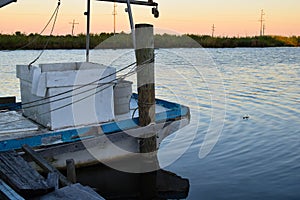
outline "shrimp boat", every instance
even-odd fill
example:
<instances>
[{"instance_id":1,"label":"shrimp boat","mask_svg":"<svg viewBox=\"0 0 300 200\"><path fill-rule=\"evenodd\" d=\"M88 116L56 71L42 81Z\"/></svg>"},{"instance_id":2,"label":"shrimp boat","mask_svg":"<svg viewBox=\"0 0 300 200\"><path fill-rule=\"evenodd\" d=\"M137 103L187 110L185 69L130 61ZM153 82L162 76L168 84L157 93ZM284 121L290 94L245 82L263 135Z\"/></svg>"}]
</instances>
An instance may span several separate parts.
<instances>
[{"instance_id":1,"label":"shrimp boat","mask_svg":"<svg viewBox=\"0 0 300 200\"><path fill-rule=\"evenodd\" d=\"M188 124L190 120L190 111L186 106L160 99L155 99L154 91L148 90L149 85L154 88L154 84L146 83L145 91L138 86L138 94L132 93L132 82L124 80L132 72L132 68L126 75L117 76L119 72L134 65L130 65L119 70L113 67L89 62L89 30L90 0L88 0L87 13L87 58L86 62L60 63L47 63L36 66L20 65L16 66L17 76L20 80L21 102L16 102L16 97L0 97L0 152L14 150L22 154L22 146L26 144L30 146L39 154L48 160L54 166L58 168L65 168L66 159L74 159L76 167L83 167L103 161L114 160L144 151L141 147L144 140L148 138L155 138L154 151L158 149L163 139ZM137 4L147 6L152 6L152 13L158 17L157 4L151 1L111 0L111 2L126 3L132 30L136 38L142 37L142 43L149 38L145 39L143 29L139 32L134 26L131 11L131 4ZM154 53L150 54L150 59L137 62L135 70L139 75L139 70L150 69L154 71ZM144 102L145 95L154 101ZM1 5L10 1L1 1ZM153 43L153 38L150 37L150 43ZM145 49L149 49L148 42ZM140 26L145 28L145 23ZM153 93L149 97L149 91Z\"/></svg>"}]
</instances>

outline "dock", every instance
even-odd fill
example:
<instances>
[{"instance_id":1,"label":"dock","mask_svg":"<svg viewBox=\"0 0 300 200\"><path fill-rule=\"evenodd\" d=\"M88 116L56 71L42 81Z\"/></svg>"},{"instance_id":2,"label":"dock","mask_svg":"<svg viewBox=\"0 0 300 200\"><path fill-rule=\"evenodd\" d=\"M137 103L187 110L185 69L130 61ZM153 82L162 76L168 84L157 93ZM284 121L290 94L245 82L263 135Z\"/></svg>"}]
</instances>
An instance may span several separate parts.
<instances>
[{"instance_id":1,"label":"dock","mask_svg":"<svg viewBox=\"0 0 300 200\"><path fill-rule=\"evenodd\" d=\"M23 145L24 152L29 155L36 164L43 169L43 174L47 174L46 178L43 176L27 162L15 151L0 152L0 199L10 200L15 199L21 200L26 199L59 200L83 199L98 200L102 200L104 199L91 188L87 186L83 186L78 183L73 183L52 166L27 145ZM74 176L69 178L73 181L77 179Z\"/></svg>"}]
</instances>

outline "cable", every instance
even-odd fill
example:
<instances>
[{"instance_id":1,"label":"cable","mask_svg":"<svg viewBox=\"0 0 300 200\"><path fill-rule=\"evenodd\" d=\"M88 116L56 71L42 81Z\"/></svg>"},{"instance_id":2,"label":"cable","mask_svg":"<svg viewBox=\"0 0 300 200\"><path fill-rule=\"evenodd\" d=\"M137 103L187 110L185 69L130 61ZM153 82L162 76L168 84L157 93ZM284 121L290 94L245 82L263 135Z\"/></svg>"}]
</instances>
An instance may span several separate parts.
<instances>
[{"instance_id":1,"label":"cable","mask_svg":"<svg viewBox=\"0 0 300 200\"><path fill-rule=\"evenodd\" d=\"M88 91L96 89L103 86L104 85L108 85L108 86L90 95L84 97L80 99L64 105L46 112L44 113L39 114L39 115L43 115L66 107L79 102L96 94L111 86L113 84L115 84L115 81L122 80L126 78L127 77L131 76L140 70L141 70L146 66L142 66L145 64L149 62L152 62L154 58L150 58L152 59L147 60L141 64L140 68L134 72L132 68L127 74L121 76L121 78L118 78L111 81L107 83L105 83L101 85L97 85L97 87L89 89L89 90L78 93L74 95L74 96L85 93ZM27 120L27 118L22 119L8 122L0 123L0 125L4 125L17 122L20 121ZM54 101L47 102L37 105L31 106L33 107L50 103L58 101L59 100L52 100ZM117 71L119 72L124 70L128 68L134 64L131 64ZM83 87L86 86L90 85L92 84L87 84L71 90L68 91L72 91L73 91ZM106 78L112 75L111 73L109 76L103 77L100 79L99 80ZM38 101L42 101L51 97L50 97L40 100L36 100ZM63 93L59 93L61 94L53 95L52 97L60 95ZM58 99L61 100L66 99L66 97L64 98ZM97 80L92 82L93 83L97 82ZM73 97L72 96L72 95L68 97L67 98ZM116 72L112 74L114 74L118 73ZM64 94L68 92L67 90L67 92L64 92ZM135 67L137 67L136 64ZM29 108L31 107L26 107Z\"/></svg>"},{"instance_id":2,"label":"cable","mask_svg":"<svg viewBox=\"0 0 300 200\"><path fill-rule=\"evenodd\" d=\"M78 86L80 87L73 88L64 92L54 95L46 97L42 99L29 102L23 103L21 104L22 108L25 104L26 105L39 102L42 101L52 98L60 96L77 90L88 86L105 79L118 73L125 70L126 69L130 67L136 63L133 63L113 73L101 78L91 82L84 85ZM72 95L68 96L70 97L66 97L59 99L62 100L66 98L72 97ZM53 100L53 103L54 102L59 100ZM49 102L50 104L52 101ZM41 105L43 105L42 103Z\"/></svg>"},{"instance_id":3,"label":"cable","mask_svg":"<svg viewBox=\"0 0 300 200\"><path fill-rule=\"evenodd\" d=\"M29 69L32 64L33 64L41 57L45 50L50 40L50 35L51 37L54 30L55 25L57 20L58 13L60 4L60 0L58 0L58 4L57 7L56 12L53 13L55 13L55 17L53 23L48 39L46 42L46 44L45 44L43 49L39 55L30 63L29 63L28 67Z\"/></svg>"},{"instance_id":4,"label":"cable","mask_svg":"<svg viewBox=\"0 0 300 200\"><path fill-rule=\"evenodd\" d=\"M66 94L88 86L105 79L116 74L129 68L135 64L137 63L135 62L133 63L132 63L123 68L120 69L113 73L101 78L91 82L84 85L82 85L76 88L73 88L64 92L54 95L46 97L42 99L29 102L23 103L21 104L22 108L24 105L27 105L39 102L52 98ZM53 100L49 102L46 102L49 103L54 102L68 98L72 97L72 95L69 96L60 98L60 99ZM36 105L37 104L30 106L24 108L29 108L37 106L46 104L46 103L43 103ZM145 61L141 64L143 65L145 64L153 61L153 59L150 59ZM136 72L132 71L134 68L130 70L132 74ZM136 66L137 65L133 66L136 67ZM15 106L18 107L20 106ZM14 108L13 106L12 108Z\"/></svg>"},{"instance_id":5,"label":"cable","mask_svg":"<svg viewBox=\"0 0 300 200\"><path fill-rule=\"evenodd\" d=\"M43 115L59 110L69 106L73 104L75 104L83 100L95 95L96 94L104 90L109 87L113 84L116 84L113 82L118 79L116 79L112 81L110 82L112 83L107 84L108 86L99 90L94 93L77 100L64 105L53 109L43 113L38 114L41 115L39 116ZM23 118L25 119L21 119L8 122L0 123L0 125L4 125L17 122L27 120L27 118ZM129 75L128 74L124 74L122 78L124 79L124 78ZM98 86L95 88L92 89L96 89L102 86ZM132 76L132 73L131 74Z\"/></svg>"},{"instance_id":6,"label":"cable","mask_svg":"<svg viewBox=\"0 0 300 200\"><path fill-rule=\"evenodd\" d=\"M41 35L46 29L49 25L55 15L56 11L57 13L60 5L60 0L58 2L58 4L56 8L50 18L47 23L42 30L35 38L25 45L18 48L14 50L0 50L3 52L11 52L15 51L20 50L34 43Z\"/></svg>"},{"instance_id":7,"label":"cable","mask_svg":"<svg viewBox=\"0 0 300 200\"><path fill-rule=\"evenodd\" d=\"M26 108L31 108L37 106L43 105L49 103L55 102L61 100L72 97L72 95L66 96L68 97L63 97L59 99L53 100L49 102L39 104L31 105L33 106L24 107L25 105L29 105L35 103L41 102L51 98L57 97L71 92L75 91L84 87L86 87L100 81L105 79L127 69L137 63L135 62L113 73L101 78L86 84L80 86L76 88L73 88L64 92L59 93L55 95L49 96L42 99L32 101L24 103L19 104L21 105L12 106L9 108L13 109L21 106L23 109Z\"/></svg>"}]
</instances>

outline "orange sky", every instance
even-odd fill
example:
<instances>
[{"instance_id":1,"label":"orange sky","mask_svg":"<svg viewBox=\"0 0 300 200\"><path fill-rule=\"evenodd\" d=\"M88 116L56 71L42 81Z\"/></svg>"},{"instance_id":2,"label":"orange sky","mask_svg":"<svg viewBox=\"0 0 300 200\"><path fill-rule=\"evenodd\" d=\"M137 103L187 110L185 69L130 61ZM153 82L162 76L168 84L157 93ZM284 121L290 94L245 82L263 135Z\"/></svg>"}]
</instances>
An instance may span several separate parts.
<instances>
[{"instance_id":1,"label":"orange sky","mask_svg":"<svg viewBox=\"0 0 300 200\"><path fill-rule=\"evenodd\" d=\"M259 26L260 10L263 8L266 14L265 17L266 34L273 35L284 35L288 36L295 35L300 35L300 16L299 12L300 4L300 0L226 0L211 0L207 1L201 0L186 0L182 1L166 0L156 0L159 4L160 18L156 19L151 15L151 8L147 7L135 6L133 8L135 23L142 22L152 23L157 29L180 33L211 34L211 28L214 23L216 27L215 35L222 36L251 36L259 34ZM57 4L57 0L18 0L18 1L0 9L0 33L12 33L19 31L27 33L32 33L40 32L50 17ZM74 18L80 24L75 26L75 34L81 33L85 32L85 17L83 14L86 8L86 0L61 0L61 6L57 23L54 34L71 34L71 22ZM113 31L113 3L101 2L92 0L92 26L91 31L96 33ZM117 31L129 31L129 24L127 14L124 12L125 4L118 4L117 11ZM49 33L48 29L45 34Z\"/></svg>"}]
</instances>

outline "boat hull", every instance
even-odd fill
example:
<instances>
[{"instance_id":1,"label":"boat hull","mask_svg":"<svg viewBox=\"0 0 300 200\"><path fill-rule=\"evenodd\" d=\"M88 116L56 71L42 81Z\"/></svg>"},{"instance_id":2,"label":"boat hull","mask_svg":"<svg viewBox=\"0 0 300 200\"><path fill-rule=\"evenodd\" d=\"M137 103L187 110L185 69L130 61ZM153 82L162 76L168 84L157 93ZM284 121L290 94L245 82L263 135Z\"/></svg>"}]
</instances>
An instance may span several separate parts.
<instances>
[{"instance_id":1,"label":"boat hull","mask_svg":"<svg viewBox=\"0 0 300 200\"><path fill-rule=\"evenodd\" d=\"M123 116L113 121L105 123L88 125L80 127L66 129L54 131L50 131L35 124L30 125L31 122L10 108L20 108L19 104L5 105L7 109L11 110L9 114L16 117L17 121L23 121L20 125L21 129L16 129L16 124L13 129L18 132L10 132L6 130L0 134L0 152L14 150L18 151L26 159L30 161L22 151L22 146L26 144L30 146L37 152L46 159L54 166L61 169L66 168L66 159L74 159L76 167L83 167L95 164L99 162L108 162L131 156L144 155L140 153L140 142L142 138L156 137L156 149L158 149L163 139L190 123L190 111L188 107L160 99L156 99L156 109L155 122L143 127L139 127L139 118L136 111L137 105L137 95L133 94L131 98L131 113L127 116ZM29 123L28 127L31 129L24 129L25 122ZM9 117L10 120L15 118Z\"/></svg>"},{"instance_id":2,"label":"boat hull","mask_svg":"<svg viewBox=\"0 0 300 200\"><path fill-rule=\"evenodd\" d=\"M123 159L127 157L133 157L139 154L139 143L141 138L149 137L153 136L153 132L156 136L157 150L163 140L163 139L185 126L189 123L189 117L187 116L175 121L164 123L159 123L157 124L139 128L115 133L107 135L101 133L99 136L70 143L64 144L51 145L46 147L36 149L37 152L51 163L55 167L59 169L66 169L66 160L73 159L75 163L76 168L84 167L96 164L100 162L105 163L111 162ZM23 156L27 159L26 155Z\"/></svg>"}]
</instances>

